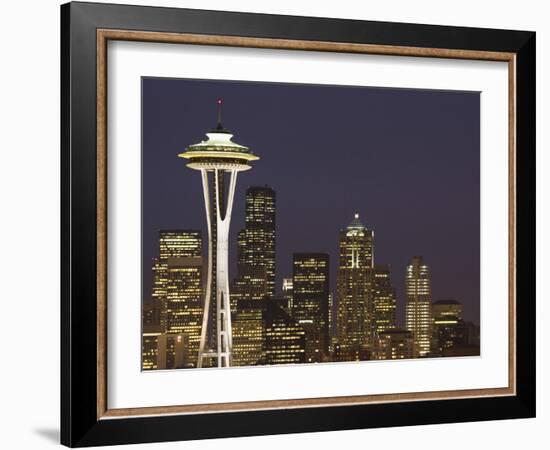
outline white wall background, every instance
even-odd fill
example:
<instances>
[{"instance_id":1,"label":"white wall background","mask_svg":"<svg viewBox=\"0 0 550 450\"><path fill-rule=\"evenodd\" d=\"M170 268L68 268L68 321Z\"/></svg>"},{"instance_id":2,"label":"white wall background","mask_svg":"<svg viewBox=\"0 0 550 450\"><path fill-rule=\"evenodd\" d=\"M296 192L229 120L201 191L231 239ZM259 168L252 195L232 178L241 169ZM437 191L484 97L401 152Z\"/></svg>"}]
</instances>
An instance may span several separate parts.
<instances>
[{"instance_id":1,"label":"white wall background","mask_svg":"<svg viewBox=\"0 0 550 450\"><path fill-rule=\"evenodd\" d=\"M0 447L11 449L40 449L57 445L59 414L59 37L59 0L28 0L24 2L7 2L2 6L0 92L0 296L2 303L0 323L1 343L0 374ZM548 120L549 116L550 86L543 81L550 79L550 30L545 2L535 0L487 2L468 0L448 3L435 0L388 0L384 2L271 0L261 2L250 0L232 0L148 1L132 0L127 3L269 13L532 30L537 31L537 148L538 228L537 277L544 280L550 269L548 257L550 219L548 197L550 178L544 174L550 169ZM550 341L550 329L543 327L543 318L550 314L548 284L539 283L537 289L538 333L538 415L537 419L309 434L131 446L137 448L217 449L222 444L226 449L279 448L335 448L344 446L367 447L442 449L484 448L515 449L530 445L541 449L548 440L546 430L550 423L550 389L546 381L550 374L549 353L543 345Z\"/></svg>"}]
</instances>

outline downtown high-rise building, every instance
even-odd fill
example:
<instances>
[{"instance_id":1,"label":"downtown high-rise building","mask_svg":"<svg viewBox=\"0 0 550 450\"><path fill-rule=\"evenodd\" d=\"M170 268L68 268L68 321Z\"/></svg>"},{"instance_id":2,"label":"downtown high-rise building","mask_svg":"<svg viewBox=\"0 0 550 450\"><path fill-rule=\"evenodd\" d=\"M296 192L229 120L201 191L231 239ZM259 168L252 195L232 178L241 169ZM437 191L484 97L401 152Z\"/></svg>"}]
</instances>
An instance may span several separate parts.
<instances>
[{"instance_id":1,"label":"downtown high-rise building","mask_svg":"<svg viewBox=\"0 0 550 450\"><path fill-rule=\"evenodd\" d=\"M304 329L285 309L285 298L266 298L261 300L239 300L234 317L233 325L234 329L233 360L233 365L239 366L287 364L305 363L306 342Z\"/></svg>"},{"instance_id":2,"label":"downtown high-rise building","mask_svg":"<svg viewBox=\"0 0 550 450\"><path fill-rule=\"evenodd\" d=\"M372 326L375 338L381 332L396 328L396 292L391 282L390 269L389 265L375 265L372 274L373 279L372 288L373 307Z\"/></svg>"},{"instance_id":3,"label":"downtown high-rise building","mask_svg":"<svg viewBox=\"0 0 550 450\"><path fill-rule=\"evenodd\" d=\"M264 315L265 303L265 299L255 300L245 299L241 299L236 302L234 311L232 315L233 341L233 349L232 364L235 366L248 366L261 365L265 364L265 355L264 351L265 337Z\"/></svg>"},{"instance_id":4,"label":"downtown high-rise building","mask_svg":"<svg viewBox=\"0 0 550 450\"><path fill-rule=\"evenodd\" d=\"M185 347L188 353L183 360L192 367L196 367L200 340L203 311L203 276L202 239L200 231L190 230L161 230L159 234L159 257L153 261L152 298L153 305L159 309L159 332L162 334L185 335L176 342L186 342ZM147 310L145 318L153 313Z\"/></svg>"},{"instance_id":5,"label":"downtown high-rise building","mask_svg":"<svg viewBox=\"0 0 550 450\"><path fill-rule=\"evenodd\" d=\"M303 327L289 314L285 308L286 299L282 298L273 298L266 301L265 316L265 363L269 365L280 364L294 364L306 362L306 333Z\"/></svg>"},{"instance_id":6,"label":"downtown high-rise building","mask_svg":"<svg viewBox=\"0 0 550 450\"><path fill-rule=\"evenodd\" d=\"M329 339L328 320L329 288L329 255L325 253L293 253L293 269L292 286L293 290L291 315L304 329L306 333L306 362L320 362L325 359L328 353Z\"/></svg>"},{"instance_id":7,"label":"downtown high-rise building","mask_svg":"<svg viewBox=\"0 0 550 450\"><path fill-rule=\"evenodd\" d=\"M339 359L344 360L360 360L371 344L373 329L373 282L374 254L374 232L365 227L356 213L351 223L344 229L340 231L339 246L339 263L337 275L337 298L338 304L336 337L339 347Z\"/></svg>"},{"instance_id":8,"label":"downtown high-rise building","mask_svg":"<svg viewBox=\"0 0 550 450\"><path fill-rule=\"evenodd\" d=\"M286 305L286 309L289 311L293 310L292 309L293 297L293 289L292 278L283 278L282 283L282 293L284 300L285 298Z\"/></svg>"},{"instance_id":9,"label":"downtown high-rise building","mask_svg":"<svg viewBox=\"0 0 550 450\"><path fill-rule=\"evenodd\" d=\"M407 330L392 328L377 333L374 344L372 354L372 359L377 360L400 359L409 359L413 357L413 344L412 333Z\"/></svg>"},{"instance_id":10,"label":"downtown high-rise building","mask_svg":"<svg viewBox=\"0 0 550 450\"><path fill-rule=\"evenodd\" d=\"M432 326L431 301L431 282L429 266L425 264L421 256L414 256L409 264L406 268L405 281L406 300L405 315L405 323L406 329L411 331L414 345L413 352L414 357L424 357L430 354Z\"/></svg>"},{"instance_id":11,"label":"downtown high-rise building","mask_svg":"<svg viewBox=\"0 0 550 450\"><path fill-rule=\"evenodd\" d=\"M451 349L467 344L466 328L462 318L463 310L463 305L459 302L453 299L436 301L432 305L432 352L433 356L443 356Z\"/></svg>"},{"instance_id":12,"label":"downtown high-rise building","mask_svg":"<svg viewBox=\"0 0 550 450\"><path fill-rule=\"evenodd\" d=\"M144 299L142 306L142 365L141 363L142 370L151 370L158 369L158 347L159 337L161 334L161 322L160 318L161 310L161 304L158 300Z\"/></svg>"},{"instance_id":13,"label":"downtown high-rise building","mask_svg":"<svg viewBox=\"0 0 550 450\"><path fill-rule=\"evenodd\" d=\"M232 291L232 307L233 313L239 300L258 300L275 296L275 289L276 263L275 258L276 236L276 192L268 186L252 186L247 189L245 204L245 228L238 233L237 277L234 281Z\"/></svg>"}]
</instances>

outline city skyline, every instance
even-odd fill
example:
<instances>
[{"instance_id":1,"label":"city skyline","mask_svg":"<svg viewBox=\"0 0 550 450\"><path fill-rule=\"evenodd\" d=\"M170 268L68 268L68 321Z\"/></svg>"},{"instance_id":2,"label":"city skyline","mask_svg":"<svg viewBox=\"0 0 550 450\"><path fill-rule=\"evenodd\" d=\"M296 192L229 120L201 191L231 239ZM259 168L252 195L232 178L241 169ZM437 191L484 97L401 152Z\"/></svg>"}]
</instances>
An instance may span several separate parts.
<instances>
[{"instance_id":1,"label":"city skyline","mask_svg":"<svg viewBox=\"0 0 550 450\"><path fill-rule=\"evenodd\" d=\"M217 367L358 361L428 357L475 356L480 355L479 326L463 319L463 304L453 299L432 300L430 269L421 256L413 256L406 269L405 280L408 295L406 301L407 320L405 329L397 326L395 319L395 295L388 266L375 264L373 249L373 231L365 228L356 215L341 236L338 275L336 330L332 332L329 321L332 299L329 290L329 255L324 253L294 253L292 282L287 281L284 296L274 296L267 283L270 276L265 270L260 271L233 295L231 309L235 346L229 348L231 364L217 363ZM144 370L197 367L197 347L202 314L201 299L207 292L207 270L200 254L202 238L198 230L160 230L158 239L159 255L151 267L155 280L152 299L145 302L143 308L142 366ZM269 214L258 214L257 202L247 202L247 216L258 217L257 226L271 228L275 208L268 208ZM273 257L269 250L263 256L257 255L259 265ZM269 240L264 237L256 241L269 249ZM258 191L265 192L275 193L265 186ZM255 192L259 190L252 188L246 192Z\"/></svg>"},{"instance_id":2,"label":"city skyline","mask_svg":"<svg viewBox=\"0 0 550 450\"><path fill-rule=\"evenodd\" d=\"M480 113L478 93L467 93L322 86L308 86L180 80L144 79L144 216L143 233L144 237L143 292L145 297L151 285L150 264L154 254L154 235L162 228L188 228L204 230L204 205L196 206L202 199L197 189L200 181L171 160L169 168L166 159L183 150L186 143L197 141L204 129L215 124L215 114L212 110L213 97L223 96L226 101L226 122L245 143L261 150L263 160L249 173L244 174L237 188L230 243L232 255L230 281L236 276L237 233L244 228L244 193L250 185L269 185L276 191L280 208L277 214L277 279L275 285L279 294L283 278L292 276L291 254L295 252L320 252L329 254L331 261L331 293L335 293L338 249L338 233L347 226L350 216L357 210L368 228L375 230L377 262L391 267L393 282L397 295L398 322L403 325L405 292L401 274L412 255L423 254L434 269L433 298L456 298L465 304L465 318L479 322L479 207L479 153L479 130L474 117ZM446 148L456 146L458 132L470 127L466 142L459 143L470 167L459 179L449 179L442 187L448 198L441 199L441 189L431 193L427 187L442 179L441 169L457 161L456 154L450 151L451 161L445 162L433 148L440 139L428 146L422 138L425 149L413 139L409 139L407 152L401 152L402 162L393 154L391 158L383 157L389 146L364 143L359 147L344 143L360 134L375 134L380 121L368 122L373 112L363 105L374 107L383 116L388 114L388 99L396 108L396 116L404 115L421 100L445 119L433 122L435 136L441 131L449 132L449 114L454 120L454 132L444 139ZM346 165L334 174L333 191L345 181L338 202L326 194L326 186L320 183L327 173L318 160L338 145L338 138L343 141L337 160L344 160ZM303 163L303 189L288 190L296 182L292 169L277 172L276 155L288 162L289 152L283 145L281 134L288 138L290 133L294 139L288 139L293 162L299 165L301 159L296 147L311 157L314 153L302 143L318 149L309 167ZM394 163L418 169L407 186L415 180L422 200L438 212L425 217L430 210L415 200L410 207L406 203L411 200L408 190L395 190L410 179L401 176L404 168L395 165L397 172L389 177L379 177L377 171L368 167L378 161L383 175ZM322 110L322 117L317 110L323 103L332 105L350 102L347 132L334 132L323 125L335 116L333 111ZM298 94L292 103L303 115L294 127L288 124L293 112L290 107L286 116L277 114L291 94ZM362 154L365 175L361 179L353 177L354 155L352 151ZM172 137L160 139L164 126L174 126L175 109L186 126L176 126ZM324 220L320 220L322 209L315 190L332 211ZM440 262L445 259L440 248L443 241L453 258L448 257L446 266ZM243 104L254 110L260 103L266 108L254 116ZM432 165L432 177L421 165L427 161ZM399 192L404 202L391 205L392 200ZM404 238L413 236L414 244L404 242ZM417 154L418 163L410 158L410 152ZM169 174L178 171L177 182ZM363 190L359 189L359 181L367 183ZM460 195L471 201L455 201ZM370 144L379 149L369 154ZM386 134L389 141L395 140L395 136ZM463 112L452 111L458 105ZM408 214L415 220L403 220ZM448 150L440 150L448 157Z\"/></svg>"},{"instance_id":3,"label":"city skyline","mask_svg":"<svg viewBox=\"0 0 550 450\"><path fill-rule=\"evenodd\" d=\"M455 356L474 356L480 354L479 326L463 319L463 305L455 300L432 300L431 271L422 256L413 256L405 270L405 328L398 327L395 314L397 302L389 265L376 264L374 231L362 223L357 212L346 228L339 232L339 257L337 263L336 296L331 292L330 271L330 254L321 252L292 252L292 279L284 278L280 297L275 288L276 272L277 210L276 191L267 185L247 187L245 202L245 227L237 233L237 276L229 282L229 231L238 173L251 169L250 162L260 159L250 149L233 141L233 134L221 125L223 99L218 99L217 126L206 133L206 139L188 147L178 156L188 160L186 166L201 173L208 239L206 261L202 255L202 234L195 230L159 230L158 257L152 259L152 296L143 300L142 370L360 361Z\"/></svg>"}]
</instances>

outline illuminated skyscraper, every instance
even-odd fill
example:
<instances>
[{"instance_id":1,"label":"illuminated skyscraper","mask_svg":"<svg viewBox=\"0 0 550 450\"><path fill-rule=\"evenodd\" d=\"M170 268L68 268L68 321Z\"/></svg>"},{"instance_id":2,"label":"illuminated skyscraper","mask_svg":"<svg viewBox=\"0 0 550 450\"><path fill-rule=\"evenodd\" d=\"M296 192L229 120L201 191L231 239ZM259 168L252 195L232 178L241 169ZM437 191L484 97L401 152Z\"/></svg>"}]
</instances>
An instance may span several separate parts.
<instances>
[{"instance_id":1,"label":"illuminated skyscraper","mask_svg":"<svg viewBox=\"0 0 550 450\"><path fill-rule=\"evenodd\" d=\"M144 326L143 332L142 349L142 370L149 370L178 369L194 367L189 361L189 358L195 356L189 354L189 348L188 335L184 333L176 334L164 334L155 329L150 326Z\"/></svg>"},{"instance_id":2,"label":"illuminated skyscraper","mask_svg":"<svg viewBox=\"0 0 550 450\"><path fill-rule=\"evenodd\" d=\"M421 357L426 356L430 353L431 331L432 327L431 320L431 284L429 267L425 264L421 256L414 256L406 269L405 284L407 301L406 304L406 329L412 332L414 347L414 357Z\"/></svg>"},{"instance_id":3,"label":"illuminated skyscraper","mask_svg":"<svg viewBox=\"0 0 550 450\"><path fill-rule=\"evenodd\" d=\"M161 334L160 316L161 308L161 303L157 299L153 300L146 300L143 302L142 331L142 370L153 370L158 368L158 339Z\"/></svg>"},{"instance_id":4,"label":"illuminated skyscraper","mask_svg":"<svg viewBox=\"0 0 550 450\"><path fill-rule=\"evenodd\" d=\"M245 228L238 233L238 258L237 269L238 273L234 283L232 298L235 304L239 300L258 300L275 296L275 255L276 233L275 219L276 213L276 195L274 190L267 186L256 186L247 188L246 195Z\"/></svg>"},{"instance_id":5,"label":"illuminated skyscraper","mask_svg":"<svg viewBox=\"0 0 550 450\"><path fill-rule=\"evenodd\" d=\"M278 364L294 364L306 362L306 334L304 328L293 318L289 314L284 308L286 301L285 299L279 299L273 298L266 301L265 318L265 363L269 365Z\"/></svg>"},{"instance_id":6,"label":"illuminated skyscraper","mask_svg":"<svg viewBox=\"0 0 550 450\"><path fill-rule=\"evenodd\" d=\"M231 366L232 339L229 283L228 274L228 238L231 215L238 172L250 169L250 162L259 159L250 149L231 141L233 134L223 128L221 121L221 100L218 100L218 123L215 129L206 134L206 140L188 147L185 152L178 155L189 160L187 167L201 172L208 231L208 268L204 311L198 361L198 367L202 367L205 359L207 365L214 359L218 367ZM229 179L226 187L226 177Z\"/></svg>"},{"instance_id":7,"label":"illuminated skyscraper","mask_svg":"<svg viewBox=\"0 0 550 450\"><path fill-rule=\"evenodd\" d=\"M265 364L264 352L265 336L264 316L265 300L237 300L233 317L233 351L232 364L235 366L243 366L260 365Z\"/></svg>"},{"instance_id":8,"label":"illuminated skyscraper","mask_svg":"<svg viewBox=\"0 0 550 450\"><path fill-rule=\"evenodd\" d=\"M184 333L177 334L162 334L158 336L157 349L157 369L178 369L190 367L189 362L189 358L191 357L189 343L189 336Z\"/></svg>"},{"instance_id":9,"label":"illuminated skyscraper","mask_svg":"<svg viewBox=\"0 0 550 450\"><path fill-rule=\"evenodd\" d=\"M462 319L463 305L455 300L440 300L433 303L432 308L433 325L432 336L433 352L434 356L438 355L443 356L445 352L454 347L462 346L467 344L466 328Z\"/></svg>"},{"instance_id":10,"label":"illuminated skyscraper","mask_svg":"<svg viewBox=\"0 0 550 450\"><path fill-rule=\"evenodd\" d=\"M373 290L373 318L372 323L374 334L395 328L396 318L396 297L395 290L391 283L389 266L385 265L376 265L373 270L373 274L374 278L372 286Z\"/></svg>"},{"instance_id":11,"label":"illuminated skyscraper","mask_svg":"<svg viewBox=\"0 0 550 450\"><path fill-rule=\"evenodd\" d=\"M372 359L376 360L397 359L408 359L413 357L413 345L412 334L410 331L394 328L379 332L376 337L372 355Z\"/></svg>"},{"instance_id":12,"label":"illuminated skyscraper","mask_svg":"<svg viewBox=\"0 0 550 450\"><path fill-rule=\"evenodd\" d=\"M334 319L334 296L332 292L329 293L328 302L328 318L329 340L329 344L330 346L330 342L333 335Z\"/></svg>"},{"instance_id":13,"label":"illuminated skyscraper","mask_svg":"<svg viewBox=\"0 0 550 450\"><path fill-rule=\"evenodd\" d=\"M157 304L160 311L159 326L162 334L185 334L189 355L187 362L196 368L200 340L203 311L202 303L203 293L203 278L202 239L200 231L188 230L162 230L159 234L159 258L153 261L153 273L152 302ZM149 308L144 314L144 325L153 320L150 316L154 313L154 309Z\"/></svg>"},{"instance_id":14,"label":"illuminated skyscraper","mask_svg":"<svg viewBox=\"0 0 550 450\"><path fill-rule=\"evenodd\" d=\"M324 253L294 253L293 258L293 301L291 314L306 331L306 362L320 362L328 353L329 338L328 327L329 267L329 255Z\"/></svg>"},{"instance_id":15,"label":"illuminated skyscraper","mask_svg":"<svg viewBox=\"0 0 550 450\"><path fill-rule=\"evenodd\" d=\"M233 364L239 366L285 364L305 363L305 332L302 326L284 310L285 299L271 298L261 300L239 300L234 317L234 331Z\"/></svg>"},{"instance_id":16,"label":"illuminated skyscraper","mask_svg":"<svg viewBox=\"0 0 550 450\"><path fill-rule=\"evenodd\" d=\"M292 310L293 298L293 289L292 278L283 278L282 285L282 294L286 301L286 308L289 312L290 311Z\"/></svg>"},{"instance_id":17,"label":"illuminated skyscraper","mask_svg":"<svg viewBox=\"0 0 550 450\"><path fill-rule=\"evenodd\" d=\"M142 365L141 363L142 370L153 370L158 369L158 341L161 334L158 326L153 329L149 326L144 326L142 336Z\"/></svg>"},{"instance_id":18,"label":"illuminated skyscraper","mask_svg":"<svg viewBox=\"0 0 550 450\"><path fill-rule=\"evenodd\" d=\"M344 360L358 360L366 348L370 347L373 327L373 303L372 294L374 254L373 246L374 234L372 230L368 230L361 222L357 213L347 228L340 231L340 248L337 281L338 312L337 317L337 338L339 346L339 359Z\"/></svg>"}]
</instances>

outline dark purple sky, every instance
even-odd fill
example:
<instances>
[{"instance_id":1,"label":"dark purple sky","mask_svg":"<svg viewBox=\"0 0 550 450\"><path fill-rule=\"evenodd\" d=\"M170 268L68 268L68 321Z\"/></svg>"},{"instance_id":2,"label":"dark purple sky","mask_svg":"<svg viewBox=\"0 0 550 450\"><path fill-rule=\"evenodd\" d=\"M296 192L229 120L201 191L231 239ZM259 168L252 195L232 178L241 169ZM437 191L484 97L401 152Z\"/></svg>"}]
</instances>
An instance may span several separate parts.
<instances>
[{"instance_id":1,"label":"dark purple sky","mask_svg":"<svg viewBox=\"0 0 550 450\"><path fill-rule=\"evenodd\" d=\"M230 279L235 276L236 234L244 225L244 197L247 186L268 184L277 191L277 281L291 275L292 252L328 252L331 258L331 291L335 292L338 249L338 231L348 225L357 210L363 223L375 231L375 263L391 265L393 283L397 290L398 318L403 323L405 266L413 255L422 255L432 271L433 300L454 298L465 305L465 319L479 323L480 243L480 150L479 92L420 90L153 78L144 78L142 88L143 130L143 293L150 294L151 259L158 254L158 229L201 229L206 239L206 225L200 174L185 167L185 161L177 156L186 146L199 142L216 123L216 98L223 98L223 125L234 133L234 141L250 147L260 157L251 170L239 175L231 226L230 260L234 262Z\"/></svg>"}]
</instances>

